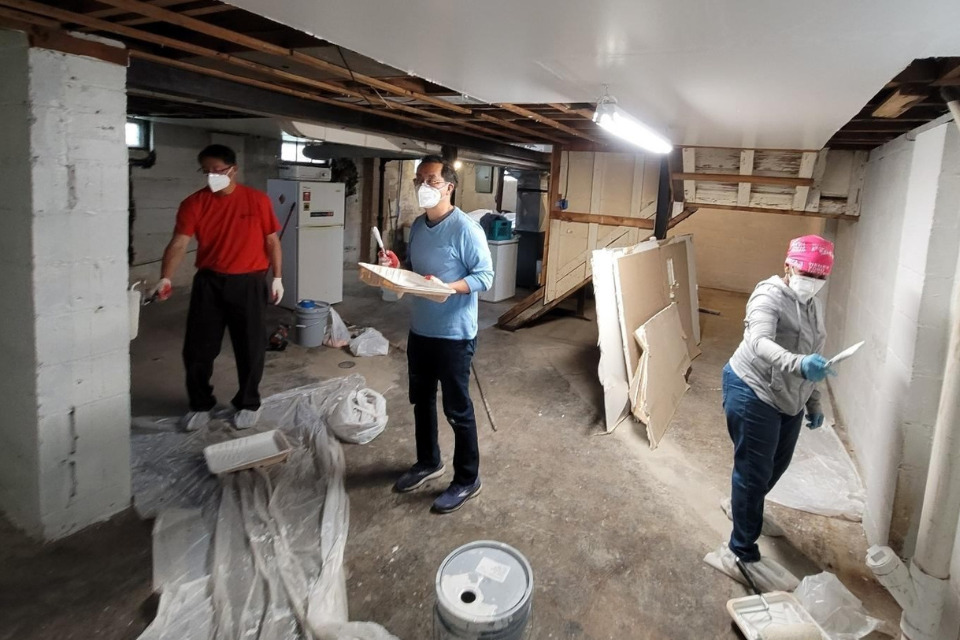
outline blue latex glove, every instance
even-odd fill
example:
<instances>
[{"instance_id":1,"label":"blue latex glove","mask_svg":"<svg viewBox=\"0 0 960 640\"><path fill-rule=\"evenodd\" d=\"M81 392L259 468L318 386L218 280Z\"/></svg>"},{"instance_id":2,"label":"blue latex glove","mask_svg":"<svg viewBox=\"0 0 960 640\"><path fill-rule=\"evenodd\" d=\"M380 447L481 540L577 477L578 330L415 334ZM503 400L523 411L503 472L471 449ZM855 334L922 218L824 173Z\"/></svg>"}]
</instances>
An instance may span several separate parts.
<instances>
[{"instance_id":1,"label":"blue latex glove","mask_svg":"<svg viewBox=\"0 0 960 640\"><path fill-rule=\"evenodd\" d=\"M808 413L806 427L812 430L819 428L823 425L824 421L824 415L821 413L817 413L815 414L809 414Z\"/></svg>"},{"instance_id":2,"label":"blue latex glove","mask_svg":"<svg viewBox=\"0 0 960 640\"><path fill-rule=\"evenodd\" d=\"M801 372L803 377L808 380L815 382L819 382L825 379L829 375L837 375L829 366L828 362L821 354L812 354L803 358L801 362Z\"/></svg>"}]
</instances>

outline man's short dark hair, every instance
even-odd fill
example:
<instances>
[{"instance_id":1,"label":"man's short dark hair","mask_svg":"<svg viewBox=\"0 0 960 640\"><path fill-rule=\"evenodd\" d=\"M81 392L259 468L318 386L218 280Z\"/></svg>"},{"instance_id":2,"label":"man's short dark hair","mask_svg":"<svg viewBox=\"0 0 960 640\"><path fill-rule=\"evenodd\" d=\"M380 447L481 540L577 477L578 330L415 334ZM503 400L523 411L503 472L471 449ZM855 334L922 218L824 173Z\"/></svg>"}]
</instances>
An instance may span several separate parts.
<instances>
[{"instance_id":1,"label":"man's short dark hair","mask_svg":"<svg viewBox=\"0 0 960 640\"><path fill-rule=\"evenodd\" d=\"M435 155L428 155L423 157L420 161L421 164L432 163L442 164L441 176L445 181L451 183L456 187L459 185L459 180L456 171L452 165L444 160L443 156Z\"/></svg>"},{"instance_id":2,"label":"man's short dark hair","mask_svg":"<svg viewBox=\"0 0 960 640\"><path fill-rule=\"evenodd\" d=\"M234 150L227 146L219 144L211 144L203 149L198 155L198 162L201 162L205 159L217 159L222 161L228 165L236 165L237 162Z\"/></svg>"}]
</instances>

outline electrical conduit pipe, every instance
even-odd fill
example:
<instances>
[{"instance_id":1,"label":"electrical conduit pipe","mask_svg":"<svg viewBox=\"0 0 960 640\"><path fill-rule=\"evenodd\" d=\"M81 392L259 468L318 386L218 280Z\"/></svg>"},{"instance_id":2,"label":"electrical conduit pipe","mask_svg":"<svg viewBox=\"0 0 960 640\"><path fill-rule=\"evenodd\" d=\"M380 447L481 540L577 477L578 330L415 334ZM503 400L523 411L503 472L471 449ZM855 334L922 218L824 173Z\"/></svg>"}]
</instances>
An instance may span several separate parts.
<instances>
[{"instance_id":1,"label":"electrical conduit pipe","mask_svg":"<svg viewBox=\"0 0 960 640\"><path fill-rule=\"evenodd\" d=\"M902 607L901 632L904 640L937 640L945 599L949 589L950 568L960 513L960 260L958 260L950 308L950 336L920 523L916 552L909 569L889 547L872 546L867 555L867 565ZM944 87L942 94L954 118L954 122L960 130L960 88Z\"/></svg>"}]
</instances>

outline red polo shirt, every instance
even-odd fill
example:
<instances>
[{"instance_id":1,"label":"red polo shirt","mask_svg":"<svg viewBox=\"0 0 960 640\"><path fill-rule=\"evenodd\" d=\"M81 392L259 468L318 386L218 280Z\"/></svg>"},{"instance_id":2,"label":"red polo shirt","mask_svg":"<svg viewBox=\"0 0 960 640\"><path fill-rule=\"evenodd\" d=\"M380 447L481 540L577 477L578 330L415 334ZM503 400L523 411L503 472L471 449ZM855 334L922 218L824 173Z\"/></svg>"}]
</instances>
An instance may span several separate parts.
<instances>
[{"instance_id":1,"label":"red polo shirt","mask_svg":"<svg viewBox=\"0 0 960 640\"><path fill-rule=\"evenodd\" d=\"M226 274L240 274L268 270L269 262L265 244L265 237L279 231L280 227L272 208L269 198L265 193L238 183L232 193L225 195L218 195L205 188L189 196L181 203L177 215L175 233L195 237L197 241L196 267Z\"/></svg>"}]
</instances>

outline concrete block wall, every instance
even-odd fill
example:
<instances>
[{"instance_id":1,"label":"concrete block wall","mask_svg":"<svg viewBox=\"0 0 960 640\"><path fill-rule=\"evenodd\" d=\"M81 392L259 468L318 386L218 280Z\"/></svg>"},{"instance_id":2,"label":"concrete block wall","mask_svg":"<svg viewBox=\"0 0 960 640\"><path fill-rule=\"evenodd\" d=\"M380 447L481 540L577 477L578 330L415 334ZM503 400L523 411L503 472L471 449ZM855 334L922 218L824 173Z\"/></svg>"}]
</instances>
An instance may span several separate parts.
<instances>
[{"instance_id":1,"label":"concrete block wall","mask_svg":"<svg viewBox=\"0 0 960 640\"><path fill-rule=\"evenodd\" d=\"M947 320L960 239L960 137L951 121L898 139L873 152L868 167L861 219L856 223L840 222L836 226L837 258L828 304L829 353L863 339L868 343L857 357L846 362L832 386L840 415L849 432L868 490L864 527L870 542L889 543L909 557L913 553L928 465L948 337Z\"/></svg>"},{"instance_id":2,"label":"concrete block wall","mask_svg":"<svg viewBox=\"0 0 960 640\"><path fill-rule=\"evenodd\" d=\"M111 63L29 47L21 35L0 30L0 76L5 89L0 166L22 168L0 174L6 197L5 220L13 220L4 239L20 260L18 269L5 275L3 316L19 345L3 344L2 369L15 374L3 383L16 409L4 411L3 448L0 505L18 525L43 538L56 538L128 508L130 497L129 438L129 320L127 304L127 153L124 138L126 111L125 68Z\"/></svg>"}]
</instances>

